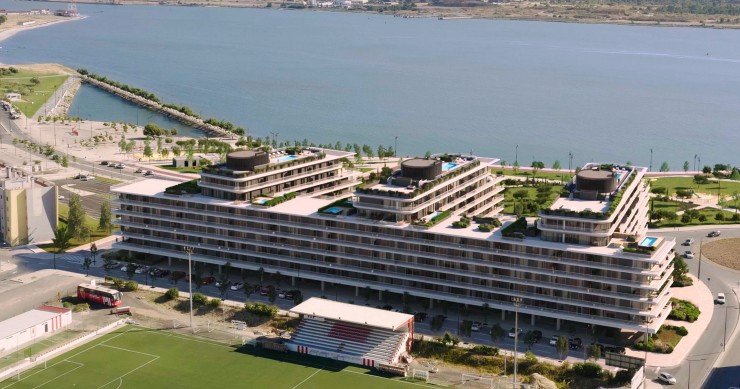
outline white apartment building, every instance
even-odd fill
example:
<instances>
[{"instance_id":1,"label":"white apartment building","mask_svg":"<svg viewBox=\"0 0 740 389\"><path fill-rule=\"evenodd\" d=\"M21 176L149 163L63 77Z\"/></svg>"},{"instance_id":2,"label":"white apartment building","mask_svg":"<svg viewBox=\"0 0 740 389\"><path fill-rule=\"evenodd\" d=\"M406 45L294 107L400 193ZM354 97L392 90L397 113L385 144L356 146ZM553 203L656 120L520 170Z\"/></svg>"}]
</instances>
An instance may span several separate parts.
<instances>
[{"instance_id":1,"label":"white apartment building","mask_svg":"<svg viewBox=\"0 0 740 389\"><path fill-rule=\"evenodd\" d=\"M354 153L308 148L265 154L245 150L228 155L227 163L206 168L198 182L174 186L170 181L152 179L116 186L119 222L125 239L116 247L181 260L188 258L182 247L193 246L192 260L254 271L259 269L295 278L353 286L357 294L364 289L423 297L435 305L442 301L501 310L502 316L513 309L512 298L522 299L518 310L533 323L560 325L565 321L655 333L670 312L669 293L675 240L646 236L649 185L642 180L646 168L589 164L570 182L554 205L529 220L501 215L504 187L491 170L497 159L462 155L442 155L404 160L399 170L375 185L362 183L355 171L343 169L342 158L352 158ZM463 216L475 219L470 224L452 224Z\"/></svg>"}]
</instances>

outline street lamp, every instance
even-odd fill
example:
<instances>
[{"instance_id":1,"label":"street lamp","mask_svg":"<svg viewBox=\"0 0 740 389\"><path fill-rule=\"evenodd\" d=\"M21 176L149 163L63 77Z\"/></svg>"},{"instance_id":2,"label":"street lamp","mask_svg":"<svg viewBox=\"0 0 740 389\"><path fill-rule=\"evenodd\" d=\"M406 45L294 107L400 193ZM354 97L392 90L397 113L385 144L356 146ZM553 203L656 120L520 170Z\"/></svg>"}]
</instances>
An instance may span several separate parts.
<instances>
[{"instance_id":1,"label":"street lamp","mask_svg":"<svg viewBox=\"0 0 740 389\"><path fill-rule=\"evenodd\" d=\"M649 171L652 171L653 152L653 150L654 149L650 148L650 158Z\"/></svg>"},{"instance_id":2,"label":"street lamp","mask_svg":"<svg viewBox=\"0 0 740 389\"><path fill-rule=\"evenodd\" d=\"M514 340L514 364L513 383L512 387L516 389L517 375L517 369L518 365L517 354L518 332L518 310L521 305L522 298L518 297L513 297L512 301L515 308L515 320L514 335L515 333Z\"/></svg>"},{"instance_id":3,"label":"street lamp","mask_svg":"<svg viewBox=\"0 0 740 389\"><path fill-rule=\"evenodd\" d=\"M516 144L515 151L515 163L518 167L518 144Z\"/></svg>"},{"instance_id":4,"label":"street lamp","mask_svg":"<svg viewBox=\"0 0 740 389\"><path fill-rule=\"evenodd\" d=\"M397 157L397 144L398 136L395 136L394 151L394 157Z\"/></svg>"},{"instance_id":5,"label":"street lamp","mask_svg":"<svg viewBox=\"0 0 740 389\"><path fill-rule=\"evenodd\" d=\"M188 267L189 289L189 310L190 326L194 334L193 319L193 310L192 287L192 261L191 256L194 249L192 246L186 246L182 248L188 255Z\"/></svg>"},{"instance_id":6,"label":"street lamp","mask_svg":"<svg viewBox=\"0 0 740 389\"><path fill-rule=\"evenodd\" d=\"M91 254L93 262L94 265L96 262L96 257L97 251L98 251L95 243L92 243L90 249Z\"/></svg>"},{"instance_id":7,"label":"street lamp","mask_svg":"<svg viewBox=\"0 0 740 389\"><path fill-rule=\"evenodd\" d=\"M725 321L723 335L723 342L722 344L724 353L726 346L727 323L728 318L727 311L729 309L740 309L740 307L731 307L725 306Z\"/></svg>"},{"instance_id":8,"label":"street lamp","mask_svg":"<svg viewBox=\"0 0 740 389\"><path fill-rule=\"evenodd\" d=\"M699 253L698 257L699 261L698 272L697 277L700 281L701 279L701 262L702 264L701 258L702 256L701 251L703 243L703 239L700 239L699 248Z\"/></svg>"}]
</instances>

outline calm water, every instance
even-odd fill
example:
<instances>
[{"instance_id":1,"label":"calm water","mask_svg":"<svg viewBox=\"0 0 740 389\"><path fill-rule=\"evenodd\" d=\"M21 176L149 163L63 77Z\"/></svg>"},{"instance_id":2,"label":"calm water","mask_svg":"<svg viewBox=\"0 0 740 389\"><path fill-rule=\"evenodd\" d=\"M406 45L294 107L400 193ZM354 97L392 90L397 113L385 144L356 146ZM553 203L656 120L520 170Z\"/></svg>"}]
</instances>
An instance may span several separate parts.
<instances>
[{"instance_id":1,"label":"calm water","mask_svg":"<svg viewBox=\"0 0 740 389\"><path fill-rule=\"evenodd\" d=\"M565 167L572 151L575 165L594 160L649 164L652 147L654 170L665 160L675 170L698 154L704 164L721 162L738 164L737 149L740 144L740 31L474 20L444 21L343 13L144 6L77 5L88 19L25 32L1 43L0 62L60 62L71 67L81 67L151 91L164 100L187 105L204 115L225 119L250 129L251 134L279 133L279 140L308 138L318 143L350 142L393 145L397 135L399 154L420 154L427 150L472 152L499 157L513 163L518 143L518 158L522 166L537 158L549 165L558 158ZM81 95L78 105L102 112L103 98L84 99ZM2 9L39 8L44 4L0 1Z\"/></svg>"}]
</instances>

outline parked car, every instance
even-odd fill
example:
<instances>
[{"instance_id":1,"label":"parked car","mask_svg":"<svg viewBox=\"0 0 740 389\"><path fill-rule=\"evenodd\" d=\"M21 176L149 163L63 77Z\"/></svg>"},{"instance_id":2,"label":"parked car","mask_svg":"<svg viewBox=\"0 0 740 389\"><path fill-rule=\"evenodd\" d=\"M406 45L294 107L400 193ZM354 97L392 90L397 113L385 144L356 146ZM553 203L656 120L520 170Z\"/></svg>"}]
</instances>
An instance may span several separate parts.
<instances>
[{"instance_id":1,"label":"parked car","mask_svg":"<svg viewBox=\"0 0 740 389\"><path fill-rule=\"evenodd\" d=\"M80 174L75 175L73 178L76 179L80 179L86 175Z\"/></svg>"},{"instance_id":2,"label":"parked car","mask_svg":"<svg viewBox=\"0 0 740 389\"><path fill-rule=\"evenodd\" d=\"M721 235L721 231L717 230L716 230L708 233L708 237L717 237Z\"/></svg>"},{"instance_id":3,"label":"parked car","mask_svg":"<svg viewBox=\"0 0 740 389\"><path fill-rule=\"evenodd\" d=\"M694 242L694 240L693 238L689 238L684 241L683 245L687 246L691 246Z\"/></svg>"},{"instance_id":4,"label":"parked car","mask_svg":"<svg viewBox=\"0 0 740 389\"><path fill-rule=\"evenodd\" d=\"M221 287L221 281L219 280L217 280L215 284L216 287ZM228 286L232 283L228 280L225 281L226 286Z\"/></svg>"},{"instance_id":5,"label":"parked car","mask_svg":"<svg viewBox=\"0 0 740 389\"><path fill-rule=\"evenodd\" d=\"M234 282L230 287L231 290L234 291L241 290L244 286L245 285L241 282Z\"/></svg>"},{"instance_id":6,"label":"parked car","mask_svg":"<svg viewBox=\"0 0 740 389\"><path fill-rule=\"evenodd\" d=\"M268 286L260 287L260 288L259 292L261 296L268 296L270 292L270 289L273 288L271 285L266 285Z\"/></svg>"},{"instance_id":7,"label":"parked car","mask_svg":"<svg viewBox=\"0 0 740 389\"><path fill-rule=\"evenodd\" d=\"M135 270L135 274L142 274L147 272L149 268L146 266L137 266Z\"/></svg>"},{"instance_id":8,"label":"parked car","mask_svg":"<svg viewBox=\"0 0 740 389\"><path fill-rule=\"evenodd\" d=\"M418 322L422 322L426 319L427 315L427 313L425 312L418 312L414 314L414 321Z\"/></svg>"},{"instance_id":9,"label":"parked car","mask_svg":"<svg viewBox=\"0 0 740 389\"><path fill-rule=\"evenodd\" d=\"M522 334L523 330L520 328L514 329L516 328L511 328L509 332L508 333L508 337L513 338Z\"/></svg>"},{"instance_id":10,"label":"parked car","mask_svg":"<svg viewBox=\"0 0 740 389\"><path fill-rule=\"evenodd\" d=\"M716 303L719 304L724 305L726 301L724 293L718 293L717 296Z\"/></svg>"},{"instance_id":11,"label":"parked car","mask_svg":"<svg viewBox=\"0 0 740 389\"><path fill-rule=\"evenodd\" d=\"M187 274L185 272L181 271L175 271L171 273L171 278L175 280L178 280L186 277Z\"/></svg>"},{"instance_id":12,"label":"parked car","mask_svg":"<svg viewBox=\"0 0 740 389\"><path fill-rule=\"evenodd\" d=\"M472 323L471 330L472 331L477 332L481 330L485 325L485 324L479 321L475 321Z\"/></svg>"},{"instance_id":13,"label":"parked car","mask_svg":"<svg viewBox=\"0 0 740 389\"><path fill-rule=\"evenodd\" d=\"M126 166L123 164L120 163L114 166L116 167L114 168L119 169L124 169Z\"/></svg>"},{"instance_id":14,"label":"parked car","mask_svg":"<svg viewBox=\"0 0 740 389\"><path fill-rule=\"evenodd\" d=\"M140 168L138 168L133 172L136 173L141 173L144 171Z\"/></svg>"},{"instance_id":15,"label":"parked car","mask_svg":"<svg viewBox=\"0 0 740 389\"><path fill-rule=\"evenodd\" d=\"M109 165L109 162L107 161L101 161L100 164L103 165Z\"/></svg>"},{"instance_id":16,"label":"parked car","mask_svg":"<svg viewBox=\"0 0 740 389\"><path fill-rule=\"evenodd\" d=\"M213 283L216 281L215 277L211 276L206 276L208 277L202 277L201 280L201 284L204 285L208 285Z\"/></svg>"},{"instance_id":17,"label":"parked car","mask_svg":"<svg viewBox=\"0 0 740 389\"><path fill-rule=\"evenodd\" d=\"M58 198L58 200L64 200L65 198L65 196L61 195L59 195Z\"/></svg>"},{"instance_id":18,"label":"parked car","mask_svg":"<svg viewBox=\"0 0 740 389\"><path fill-rule=\"evenodd\" d=\"M541 331L537 330L535 330L530 332L533 337L535 343L537 343L541 340L543 335Z\"/></svg>"},{"instance_id":19,"label":"parked car","mask_svg":"<svg viewBox=\"0 0 740 389\"><path fill-rule=\"evenodd\" d=\"M683 255L684 258L689 259L693 259L695 258L694 254L690 251L685 251Z\"/></svg>"},{"instance_id":20,"label":"parked car","mask_svg":"<svg viewBox=\"0 0 740 389\"><path fill-rule=\"evenodd\" d=\"M127 272L128 270L128 266L132 265L135 269L135 273L137 268L138 270L138 265L134 263L130 263L132 264L127 264L123 266L122 266L120 270L123 272Z\"/></svg>"},{"instance_id":21,"label":"parked car","mask_svg":"<svg viewBox=\"0 0 740 389\"><path fill-rule=\"evenodd\" d=\"M582 341L580 338L577 337L569 339L568 343L569 345L569 349L574 350L580 350L582 346Z\"/></svg>"},{"instance_id":22,"label":"parked car","mask_svg":"<svg viewBox=\"0 0 740 389\"><path fill-rule=\"evenodd\" d=\"M94 179L94 177L89 175L87 176L85 176L81 178L81 181L90 181Z\"/></svg>"},{"instance_id":23,"label":"parked car","mask_svg":"<svg viewBox=\"0 0 740 389\"><path fill-rule=\"evenodd\" d=\"M551 336L551 337L549 341L549 344L553 346L556 346L558 341L560 337L561 336L555 335Z\"/></svg>"},{"instance_id":24,"label":"parked car","mask_svg":"<svg viewBox=\"0 0 740 389\"><path fill-rule=\"evenodd\" d=\"M151 170L147 170L143 175L145 176L149 176L154 174Z\"/></svg>"},{"instance_id":25,"label":"parked car","mask_svg":"<svg viewBox=\"0 0 740 389\"><path fill-rule=\"evenodd\" d=\"M658 380L664 383L671 385L675 385L677 382L676 378L674 377L670 374L666 372L661 372L658 376Z\"/></svg>"}]
</instances>

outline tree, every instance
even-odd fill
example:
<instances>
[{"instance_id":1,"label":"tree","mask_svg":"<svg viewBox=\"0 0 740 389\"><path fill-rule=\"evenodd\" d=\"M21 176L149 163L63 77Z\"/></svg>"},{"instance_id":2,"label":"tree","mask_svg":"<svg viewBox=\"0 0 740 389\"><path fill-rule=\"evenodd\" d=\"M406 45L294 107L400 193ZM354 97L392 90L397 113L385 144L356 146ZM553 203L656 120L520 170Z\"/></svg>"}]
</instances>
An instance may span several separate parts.
<instances>
[{"instance_id":1,"label":"tree","mask_svg":"<svg viewBox=\"0 0 740 389\"><path fill-rule=\"evenodd\" d=\"M685 161L683 165L683 169L685 173L686 172L689 170L690 166L689 162L687 161Z\"/></svg>"},{"instance_id":2,"label":"tree","mask_svg":"<svg viewBox=\"0 0 740 389\"><path fill-rule=\"evenodd\" d=\"M154 123L150 123L145 126L143 131L143 135L147 137L158 137L163 135L164 134L164 130L160 127Z\"/></svg>"},{"instance_id":3,"label":"tree","mask_svg":"<svg viewBox=\"0 0 740 389\"><path fill-rule=\"evenodd\" d=\"M125 151L127 155L128 154L132 153L135 147L136 143L134 140L131 140L126 143L126 147Z\"/></svg>"},{"instance_id":4,"label":"tree","mask_svg":"<svg viewBox=\"0 0 740 389\"><path fill-rule=\"evenodd\" d=\"M194 159L194 147L191 143L187 143L185 147L185 155L190 166L191 165L192 167L192 163Z\"/></svg>"},{"instance_id":5,"label":"tree","mask_svg":"<svg viewBox=\"0 0 740 389\"><path fill-rule=\"evenodd\" d=\"M57 249L54 252L53 259L54 269L56 269L56 254L64 251L71 246L71 240L73 237L71 232L67 225L60 225L54 232L54 237L52 240L53 247Z\"/></svg>"},{"instance_id":6,"label":"tree","mask_svg":"<svg viewBox=\"0 0 740 389\"><path fill-rule=\"evenodd\" d=\"M104 255L103 258L103 266L105 273L109 276L112 270L116 267L116 263L112 258L112 257L108 255Z\"/></svg>"},{"instance_id":7,"label":"tree","mask_svg":"<svg viewBox=\"0 0 740 389\"><path fill-rule=\"evenodd\" d=\"M150 160L153 155L153 151L149 140L145 140L144 143L143 155L149 159Z\"/></svg>"},{"instance_id":8,"label":"tree","mask_svg":"<svg viewBox=\"0 0 740 389\"><path fill-rule=\"evenodd\" d=\"M669 167L668 163L665 161L661 164L660 171L661 172L668 172L670 170Z\"/></svg>"},{"instance_id":9,"label":"tree","mask_svg":"<svg viewBox=\"0 0 740 389\"><path fill-rule=\"evenodd\" d=\"M164 159L166 159L169 155L170 151L168 150L170 149L164 148L160 151L160 156Z\"/></svg>"},{"instance_id":10,"label":"tree","mask_svg":"<svg viewBox=\"0 0 740 389\"><path fill-rule=\"evenodd\" d=\"M711 174L712 172L712 168L709 166L707 165L703 167L702 172L705 174Z\"/></svg>"},{"instance_id":11,"label":"tree","mask_svg":"<svg viewBox=\"0 0 740 389\"><path fill-rule=\"evenodd\" d=\"M126 274L128 279L131 280L133 277L135 273L137 266L136 264L130 261L129 262L126 266Z\"/></svg>"},{"instance_id":12,"label":"tree","mask_svg":"<svg viewBox=\"0 0 740 389\"><path fill-rule=\"evenodd\" d=\"M157 138L157 144L156 142L157 148L157 150L156 150L159 155L162 156L163 144L163 139L161 138Z\"/></svg>"},{"instance_id":13,"label":"tree","mask_svg":"<svg viewBox=\"0 0 740 389\"><path fill-rule=\"evenodd\" d=\"M561 164L559 160L557 160L553 163L552 168L552 169L556 170L560 170L561 168Z\"/></svg>"},{"instance_id":14,"label":"tree","mask_svg":"<svg viewBox=\"0 0 740 389\"><path fill-rule=\"evenodd\" d=\"M71 235L75 238L79 239L83 237L85 232L85 226L86 214L81 204L81 200L78 194L73 193L70 197L67 225Z\"/></svg>"},{"instance_id":15,"label":"tree","mask_svg":"<svg viewBox=\"0 0 740 389\"><path fill-rule=\"evenodd\" d=\"M204 272L203 265L201 262L196 262L193 268L193 274L191 275L192 283L196 284L196 290L200 290L202 286L203 270Z\"/></svg>"},{"instance_id":16,"label":"tree","mask_svg":"<svg viewBox=\"0 0 740 389\"><path fill-rule=\"evenodd\" d=\"M531 350L532 346L536 343L537 339L533 331L528 331L524 337L524 342L527 346L527 350Z\"/></svg>"},{"instance_id":17,"label":"tree","mask_svg":"<svg viewBox=\"0 0 740 389\"><path fill-rule=\"evenodd\" d=\"M543 169L545 166L543 162L539 161L533 161L531 165L532 168L537 169Z\"/></svg>"},{"instance_id":18,"label":"tree","mask_svg":"<svg viewBox=\"0 0 740 389\"><path fill-rule=\"evenodd\" d=\"M740 173L736 167L733 167L732 171L729 177L729 179L734 180L740 180Z\"/></svg>"},{"instance_id":19,"label":"tree","mask_svg":"<svg viewBox=\"0 0 740 389\"><path fill-rule=\"evenodd\" d=\"M174 157L179 157L181 153L181 147L176 145L172 147L172 153Z\"/></svg>"},{"instance_id":20,"label":"tree","mask_svg":"<svg viewBox=\"0 0 740 389\"><path fill-rule=\"evenodd\" d=\"M601 356L601 347L595 344L592 344L587 350L587 358L589 359L598 360Z\"/></svg>"},{"instance_id":21,"label":"tree","mask_svg":"<svg viewBox=\"0 0 740 389\"><path fill-rule=\"evenodd\" d=\"M269 285L268 288L268 299L271 304L274 303L277 297L277 293L275 287L271 285Z\"/></svg>"},{"instance_id":22,"label":"tree","mask_svg":"<svg viewBox=\"0 0 740 389\"><path fill-rule=\"evenodd\" d=\"M31 83L35 86L41 83L41 81L36 77L32 77L30 80Z\"/></svg>"},{"instance_id":23,"label":"tree","mask_svg":"<svg viewBox=\"0 0 740 389\"><path fill-rule=\"evenodd\" d=\"M504 334L504 330L500 325L499 323L496 323L492 325L490 333L491 338L494 342L498 341L503 338Z\"/></svg>"},{"instance_id":24,"label":"tree","mask_svg":"<svg viewBox=\"0 0 740 389\"><path fill-rule=\"evenodd\" d=\"M5 15L0 15L0 25L5 23L7 20L7 16Z\"/></svg>"},{"instance_id":25,"label":"tree","mask_svg":"<svg viewBox=\"0 0 740 389\"><path fill-rule=\"evenodd\" d=\"M88 276L90 267L91 267L92 261L90 257L85 257L83 262L82 266L85 271L85 275Z\"/></svg>"},{"instance_id":26,"label":"tree","mask_svg":"<svg viewBox=\"0 0 740 389\"><path fill-rule=\"evenodd\" d=\"M564 359L568 352L568 341L566 337L564 336L560 336L557 341L556 344L556 350L561 359Z\"/></svg>"},{"instance_id":27,"label":"tree","mask_svg":"<svg viewBox=\"0 0 740 389\"><path fill-rule=\"evenodd\" d=\"M109 202L106 200L101 204L100 209L100 214L99 223L97 229L100 231L107 231L110 235L112 228L112 220Z\"/></svg>"}]
</instances>

